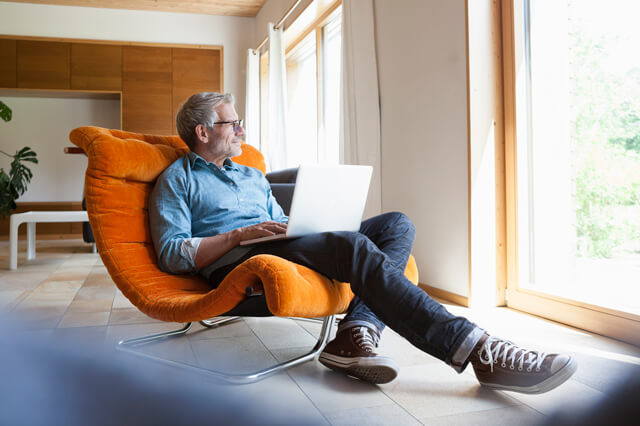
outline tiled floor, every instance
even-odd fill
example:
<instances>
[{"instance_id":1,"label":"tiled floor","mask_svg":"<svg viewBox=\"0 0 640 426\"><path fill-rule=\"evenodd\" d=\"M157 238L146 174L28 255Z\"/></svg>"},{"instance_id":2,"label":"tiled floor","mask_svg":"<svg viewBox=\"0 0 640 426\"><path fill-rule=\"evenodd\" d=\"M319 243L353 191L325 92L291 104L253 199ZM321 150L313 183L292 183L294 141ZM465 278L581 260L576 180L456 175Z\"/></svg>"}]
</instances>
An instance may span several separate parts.
<instances>
[{"instance_id":1,"label":"tiled floor","mask_svg":"<svg viewBox=\"0 0 640 426\"><path fill-rule=\"evenodd\" d=\"M394 358L402 368L399 378L387 385L375 386L332 372L316 362L307 363L253 385L230 388L228 392L246 399L260 395L260 399L313 423L345 425L350 424L436 425L479 424L536 424L558 409L587 407L605 394L634 367L640 366L640 348L560 325L508 309L475 310L447 305L454 313L468 317L494 334L543 350L570 352L579 362L578 372L568 383L546 394L530 396L489 390L478 385L470 368L460 375L439 361L420 352L391 330L384 331L380 352ZM115 287L98 255L91 253L91 246L79 240L40 240L37 246L37 258L26 262L22 243L18 271L8 271L8 242L0 241L0 312L17 319L36 336L55 336L60 341L73 336L99 347L110 348L118 340L177 328L176 324L163 323L149 318L137 311ZM239 372L256 370L307 351L314 343L320 328L318 323L282 318L245 318L213 330L207 330L198 324L188 337L164 341L141 349L161 357L199 366L212 367L222 365Z\"/></svg>"}]
</instances>

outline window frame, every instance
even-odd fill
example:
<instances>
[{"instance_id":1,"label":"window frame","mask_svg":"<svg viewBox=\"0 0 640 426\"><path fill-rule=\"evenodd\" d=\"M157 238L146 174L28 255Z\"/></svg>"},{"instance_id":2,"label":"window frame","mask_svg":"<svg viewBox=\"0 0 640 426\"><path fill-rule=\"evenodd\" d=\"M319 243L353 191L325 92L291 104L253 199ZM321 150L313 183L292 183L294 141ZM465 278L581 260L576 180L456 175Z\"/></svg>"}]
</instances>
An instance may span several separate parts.
<instances>
[{"instance_id":1,"label":"window frame","mask_svg":"<svg viewBox=\"0 0 640 426\"><path fill-rule=\"evenodd\" d=\"M527 83L519 79L526 79L527 69L521 72L522 67L526 67L524 45L524 25L517 25L516 22L524 22L523 0L506 0L502 2L501 21L503 60L504 131L505 137L505 176L504 191L506 203L506 230L507 282L505 295L506 306L630 343L636 345L640 345L640 316L634 314L541 292L519 286L518 253L518 240L517 141L519 133L526 133L527 129L518 128L517 121L527 117L527 111L522 111L529 99L523 93L526 89Z\"/></svg>"},{"instance_id":2,"label":"window frame","mask_svg":"<svg viewBox=\"0 0 640 426\"><path fill-rule=\"evenodd\" d=\"M294 26L295 21L285 27L285 59L313 32L315 32L316 68L316 88L317 92L316 99L316 123L317 128L316 147L316 157L321 163L322 152L326 143L325 133L324 132L325 104L324 87L325 89L324 56L324 27L331 22L334 13L338 8L342 6L342 0L335 0L331 2L319 2L318 6L317 15L307 26L297 30L297 34L294 34L293 38L288 39L287 35L287 31ZM263 92L262 87L268 87L261 82L268 81L268 57L269 53L267 48L260 54L261 108L260 107L261 123L265 118L264 113L266 105L266 97ZM261 126L261 145L267 136L267 131L266 126ZM296 18L297 19L306 11L302 9ZM313 2L312 0L305 8L309 7Z\"/></svg>"}]
</instances>

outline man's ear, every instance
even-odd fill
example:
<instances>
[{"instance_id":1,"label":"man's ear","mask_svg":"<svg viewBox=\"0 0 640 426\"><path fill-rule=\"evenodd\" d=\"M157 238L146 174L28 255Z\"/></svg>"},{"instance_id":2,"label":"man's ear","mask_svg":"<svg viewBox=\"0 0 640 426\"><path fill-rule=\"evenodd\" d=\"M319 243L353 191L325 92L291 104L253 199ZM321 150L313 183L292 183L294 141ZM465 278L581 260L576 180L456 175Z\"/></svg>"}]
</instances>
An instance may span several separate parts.
<instances>
[{"instance_id":1,"label":"man's ear","mask_svg":"<svg viewBox=\"0 0 640 426\"><path fill-rule=\"evenodd\" d=\"M195 129L195 132L199 142L204 143L208 143L208 134L207 134L205 126L201 124L198 124Z\"/></svg>"}]
</instances>

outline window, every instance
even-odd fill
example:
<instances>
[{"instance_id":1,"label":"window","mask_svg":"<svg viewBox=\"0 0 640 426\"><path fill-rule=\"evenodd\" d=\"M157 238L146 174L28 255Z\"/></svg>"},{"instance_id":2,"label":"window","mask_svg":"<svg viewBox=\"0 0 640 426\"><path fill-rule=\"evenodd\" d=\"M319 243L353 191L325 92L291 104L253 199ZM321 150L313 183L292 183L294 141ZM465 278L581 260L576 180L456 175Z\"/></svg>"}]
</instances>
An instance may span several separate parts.
<instances>
[{"instance_id":1,"label":"window","mask_svg":"<svg viewBox=\"0 0 640 426\"><path fill-rule=\"evenodd\" d=\"M291 166L296 166L302 163L318 163L318 98L316 40L315 34L313 32L308 35L292 49L286 58L287 92L287 136L289 143L288 159Z\"/></svg>"},{"instance_id":2,"label":"window","mask_svg":"<svg viewBox=\"0 0 640 426\"><path fill-rule=\"evenodd\" d=\"M287 113L288 167L296 167L302 163L339 164L339 158L341 38L341 1L328 2L313 1L284 32L287 78ZM268 132L266 128L268 124L268 51L261 55L261 122L266 124L261 127L261 140L268 145Z\"/></svg>"},{"instance_id":3,"label":"window","mask_svg":"<svg viewBox=\"0 0 640 426\"><path fill-rule=\"evenodd\" d=\"M507 6L513 8L513 82L505 81L505 92L515 97L515 135L509 143L515 154L506 170L512 170L513 190L509 207L515 224L508 232L517 234L517 244L510 250L509 263L517 265L508 283L508 305L548 316L565 318L568 323L631 341L637 338L640 322L640 142L640 58L634 53L640 39L634 19L640 9L633 0L598 1L594 0L515 0ZM595 313L605 314L596 318Z\"/></svg>"}]
</instances>

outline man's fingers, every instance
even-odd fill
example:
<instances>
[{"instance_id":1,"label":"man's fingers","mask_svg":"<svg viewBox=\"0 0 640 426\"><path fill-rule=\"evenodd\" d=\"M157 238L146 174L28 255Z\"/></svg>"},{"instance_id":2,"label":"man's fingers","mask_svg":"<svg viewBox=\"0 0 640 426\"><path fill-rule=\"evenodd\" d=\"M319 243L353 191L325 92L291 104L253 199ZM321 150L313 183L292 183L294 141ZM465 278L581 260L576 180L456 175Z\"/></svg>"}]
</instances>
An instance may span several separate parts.
<instances>
[{"instance_id":1,"label":"man's fingers","mask_svg":"<svg viewBox=\"0 0 640 426\"><path fill-rule=\"evenodd\" d=\"M269 229L277 233L282 233L286 232L286 225L284 225L280 223L274 223L273 225L269 226Z\"/></svg>"}]
</instances>

